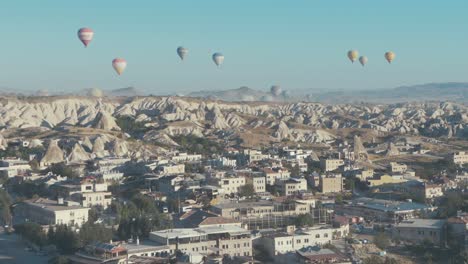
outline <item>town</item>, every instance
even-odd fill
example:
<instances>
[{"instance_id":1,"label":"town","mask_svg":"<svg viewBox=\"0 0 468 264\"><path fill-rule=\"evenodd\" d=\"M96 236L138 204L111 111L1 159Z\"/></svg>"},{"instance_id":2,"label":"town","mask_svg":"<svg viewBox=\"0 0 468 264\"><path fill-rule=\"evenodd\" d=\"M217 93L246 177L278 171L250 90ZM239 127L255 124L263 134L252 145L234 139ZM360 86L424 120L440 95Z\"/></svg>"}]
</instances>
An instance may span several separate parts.
<instances>
[{"instance_id":1,"label":"town","mask_svg":"<svg viewBox=\"0 0 468 264\"><path fill-rule=\"evenodd\" d=\"M468 176L468 151L454 151L450 144L459 144L466 149L466 142L411 136L375 137L366 141L357 133L314 145L283 140L256 148L203 137L191 136L165 137L173 145L157 155L140 154L125 141L102 135L56 138L28 137L18 133L0 137L0 212L3 235L20 245L19 254L30 255L36 264L41 259L59 263L324 263L413 263L417 261L429 263L446 259L454 263L466 263L468 240L468 207L466 203Z\"/></svg>"}]
</instances>

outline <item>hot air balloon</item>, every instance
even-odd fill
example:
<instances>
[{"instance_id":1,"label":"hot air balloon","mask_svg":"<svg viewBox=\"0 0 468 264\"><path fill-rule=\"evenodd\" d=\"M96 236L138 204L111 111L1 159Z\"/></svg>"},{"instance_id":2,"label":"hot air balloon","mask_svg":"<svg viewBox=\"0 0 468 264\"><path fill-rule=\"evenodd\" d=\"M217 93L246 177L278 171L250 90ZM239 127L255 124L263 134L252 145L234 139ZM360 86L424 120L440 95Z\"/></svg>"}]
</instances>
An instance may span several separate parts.
<instances>
[{"instance_id":1,"label":"hot air balloon","mask_svg":"<svg viewBox=\"0 0 468 264\"><path fill-rule=\"evenodd\" d=\"M121 58L116 58L112 61L112 65L115 70L119 76L120 75L121 75L125 69L127 65L127 63L125 59Z\"/></svg>"},{"instance_id":2,"label":"hot air balloon","mask_svg":"<svg viewBox=\"0 0 468 264\"><path fill-rule=\"evenodd\" d=\"M275 96L276 97L280 95L281 91L281 87L277 85L272 85L274 86L271 86L270 90L271 94Z\"/></svg>"},{"instance_id":3,"label":"hot air balloon","mask_svg":"<svg viewBox=\"0 0 468 264\"><path fill-rule=\"evenodd\" d=\"M214 53L212 56L212 58L214 62L218 67L223 63L224 59L224 55L220 53Z\"/></svg>"},{"instance_id":4,"label":"hot air balloon","mask_svg":"<svg viewBox=\"0 0 468 264\"><path fill-rule=\"evenodd\" d=\"M78 32L78 37L82 43L83 43L86 48L88 45L92 40L94 33L92 29L88 28L80 28Z\"/></svg>"},{"instance_id":5,"label":"hot air balloon","mask_svg":"<svg viewBox=\"0 0 468 264\"><path fill-rule=\"evenodd\" d=\"M185 57L188 53L188 49L180 46L180 47L177 48L177 52L179 56L182 59L180 60L184 60Z\"/></svg>"},{"instance_id":6,"label":"hot air balloon","mask_svg":"<svg viewBox=\"0 0 468 264\"><path fill-rule=\"evenodd\" d=\"M93 97L103 97L104 94L102 90L97 88L92 88L87 91L87 95Z\"/></svg>"},{"instance_id":7,"label":"hot air balloon","mask_svg":"<svg viewBox=\"0 0 468 264\"><path fill-rule=\"evenodd\" d=\"M363 67L364 66L367 64L368 60L369 59L365 56L361 56L359 59L359 61Z\"/></svg>"},{"instance_id":8,"label":"hot air balloon","mask_svg":"<svg viewBox=\"0 0 468 264\"><path fill-rule=\"evenodd\" d=\"M388 62L390 63L394 60L395 56L396 56L394 52L390 51L389 51L385 53L385 57Z\"/></svg>"},{"instance_id":9,"label":"hot air balloon","mask_svg":"<svg viewBox=\"0 0 468 264\"><path fill-rule=\"evenodd\" d=\"M348 57L351 61L353 63L358 59L359 53L359 52L355 50L352 50L348 51L347 55Z\"/></svg>"}]
</instances>

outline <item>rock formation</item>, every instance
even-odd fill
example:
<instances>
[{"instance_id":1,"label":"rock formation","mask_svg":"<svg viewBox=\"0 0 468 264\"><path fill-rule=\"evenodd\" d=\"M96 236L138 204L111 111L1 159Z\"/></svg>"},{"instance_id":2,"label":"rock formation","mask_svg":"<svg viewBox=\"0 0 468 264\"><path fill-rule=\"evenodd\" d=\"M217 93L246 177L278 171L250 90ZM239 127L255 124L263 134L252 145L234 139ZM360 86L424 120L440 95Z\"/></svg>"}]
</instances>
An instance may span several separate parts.
<instances>
[{"instance_id":1,"label":"rock formation","mask_svg":"<svg viewBox=\"0 0 468 264\"><path fill-rule=\"evenodd\" d=\"M64 154L63 152L58 145L58 140L52 140L49 144L46 152L44 156L42 157L41 162L42 165L47 166L52 164L59 163L64 161Z\"/></svg>"},{"instance_id":2,"label":"rock formation","mask_svg":"<svg viewBox=\"0 0 468 264\"><path fill-rule=\"evenodd\" d=\"M367 151L363 145L363 144L360 137L356 135L354 137L354 159L357 160L368 160L368 155Z\"/></svg>"},{"instance_id":3,"label":"rock formation","mask_svg":"<svg viewBox=\"0 0 468 264\"><path fill-rule=\"evenodd\" d=\"M75 144L67 160L70 162L80 162L85 161L90 159L90 156L83 148L79 143L75 143Z\"/></svg>"}]
</instances>

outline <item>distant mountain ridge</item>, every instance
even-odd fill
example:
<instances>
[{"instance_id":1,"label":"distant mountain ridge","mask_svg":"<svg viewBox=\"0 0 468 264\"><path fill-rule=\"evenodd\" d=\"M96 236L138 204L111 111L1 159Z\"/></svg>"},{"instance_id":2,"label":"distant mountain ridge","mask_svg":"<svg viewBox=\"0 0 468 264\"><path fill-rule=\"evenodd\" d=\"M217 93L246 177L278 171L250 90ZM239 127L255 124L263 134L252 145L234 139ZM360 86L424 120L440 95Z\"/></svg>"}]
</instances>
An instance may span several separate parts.
<instances>
[{"instance_id":1,"label":"distant mountain ridge","mask_svg":"<svg viewBox=\"0 0 468 264\"><path fill-rule=\"evenodd\" d=\"M341 90L329 91L316 89L294 90L289 91L284 89L281 94L274 95L268 90L260 90L254 89L244 86L239 88L224 90L215 90L197 91L187 94L186 97L191 97L234 102L247 102L251 101L274 102L315 102L332 104L355 103L365 102L368 103L382 103L386 104L412 102L441 101L450 101L458 103L468 104L468 82L447 82L443 83L431 83L407 86L388 89L358 90ZM100 90L102 96L113 97L124 97L145 96L151 93L134 87L121 88L112 90L89 89L65 93L50 93L46 90L30 91L21 91L4 87L0 89L0 95L7 96L23 95L26 96L41 96L72 95L87 96L91 90L97 91Z\"/></svg>"},{"instance_id":2,"label":"distant mountain ridge","mask_svg":"<svg viewBox=\"0 0 468 264\"><path fill-rule=\"evenodd\" d=\"M261 91L245 87L234 89L219 91L205 91L193 92L188 95L190 97L197 97L224 100L225 101L286 101L290 102L297 101L304 101L328 103L354 103L358 102L381 103L395 103L412 102L435 101L450 101L462 103L468 103L468 83L458 82L449 82L445 83L432 83L409 86L403 86L389 89L338 91L324 92L307 90L299 91L292 91L286 96L272 98L268 91Z\"/></svg>"},{"instance_id":3,"label":"distant mountain ridge","mask_svg":"<svg viewBox=\"0 0 468 264\"><path fill-rule=\"evenodd\" d=\"M311 98L317 100L315 101L330 103L330 102L343 103L363 102L380 103L422 102L423 101L452 101L462 103L468 103L468 83L454 82L449 82L445 83L432 83L409 86L403 86L391 89L373 90L347 91L324 93L317 94Z\"/></svg>"}]
</instances>

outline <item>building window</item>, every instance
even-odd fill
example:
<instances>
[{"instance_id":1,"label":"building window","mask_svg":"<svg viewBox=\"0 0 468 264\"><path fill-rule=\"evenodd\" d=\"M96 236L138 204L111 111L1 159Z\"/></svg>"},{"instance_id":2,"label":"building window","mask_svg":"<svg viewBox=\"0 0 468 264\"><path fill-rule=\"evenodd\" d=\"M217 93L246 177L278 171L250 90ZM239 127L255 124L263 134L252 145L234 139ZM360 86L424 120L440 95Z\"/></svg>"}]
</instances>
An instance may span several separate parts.
<instances>
[{"instance_id":1,"label":"building window","mask_svg":"<svg viewBox=\"0 0 468 264\"><path fill-rule=\"evenodd\" d=\"M316 238L320 238L320 234L316 234L315 238L316 236Z\"/></svg>"}]
</instances>

